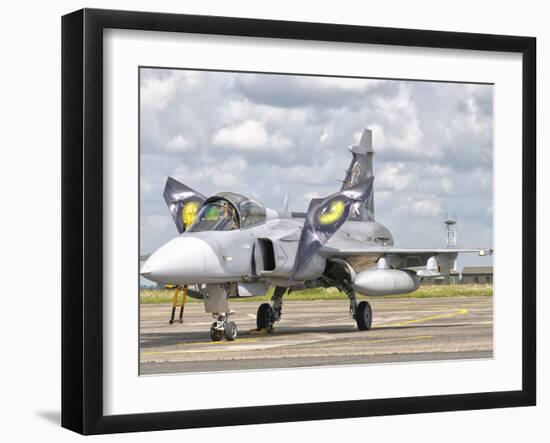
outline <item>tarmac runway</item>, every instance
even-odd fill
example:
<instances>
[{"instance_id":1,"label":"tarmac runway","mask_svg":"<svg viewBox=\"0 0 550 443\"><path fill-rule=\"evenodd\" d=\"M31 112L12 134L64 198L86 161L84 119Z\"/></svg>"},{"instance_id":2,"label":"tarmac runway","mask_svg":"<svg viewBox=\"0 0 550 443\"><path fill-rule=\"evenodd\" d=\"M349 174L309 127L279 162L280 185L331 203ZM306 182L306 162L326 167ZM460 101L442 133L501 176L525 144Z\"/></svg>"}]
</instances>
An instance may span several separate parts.
<instances>
[{"instance_id":1,"label":"tarmac runway","mask_svg":"<svg viewBox=\"0 0 550 443\"><path fill-rule=\"evenodd\" d=\"M370 300L373 312L373 328L368 331L359 331L349 313L347 299L326 301L289 301L284 304L282 318L273 333L255 332L257 310L260 303L252 301L230 304L235 313L232 317L240 330L235 342L211 342L209 333L212 316L204 312L203 303L188 304L185 308L184 323L168 324L171 308L169 304L141 304L140 333L140 371L142 375L149 374L222 371L253 369L282 368L438 360L493 358L493 297L456 297L452 298L428 298L380 299Z\"/></svg>"}]
</instances>

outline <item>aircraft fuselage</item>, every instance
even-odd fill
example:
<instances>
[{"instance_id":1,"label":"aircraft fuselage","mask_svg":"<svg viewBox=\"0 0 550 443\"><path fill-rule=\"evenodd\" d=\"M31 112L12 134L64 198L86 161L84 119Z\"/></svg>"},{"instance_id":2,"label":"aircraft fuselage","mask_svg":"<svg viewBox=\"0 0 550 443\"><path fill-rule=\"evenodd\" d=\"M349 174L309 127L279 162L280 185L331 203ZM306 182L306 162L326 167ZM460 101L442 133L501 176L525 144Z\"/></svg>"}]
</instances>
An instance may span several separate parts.
<instances>
[{"instance_id":1,"label":"aircraft fuselage","mask_svg":"<svg viewBox=\"0 0 550 443\"><path fill-rule=\"evenodd\" d=\"M251 228L225 231L186 232L171 240L154 252L145 263L141 272L144 277L162 284L183 285L239 282L251 282L261 280L274 280L289 279L294 267L295 253L304 221L304 218L279 218ZM379 223L366 221L347 221L327 243L328 248L333 243L349 240L364 242L365 246L393 245L393 239L389 230ZM324 258L316 254L296 279L302 281L316 279L324 270Z\"/></svg>"}]
</instances>

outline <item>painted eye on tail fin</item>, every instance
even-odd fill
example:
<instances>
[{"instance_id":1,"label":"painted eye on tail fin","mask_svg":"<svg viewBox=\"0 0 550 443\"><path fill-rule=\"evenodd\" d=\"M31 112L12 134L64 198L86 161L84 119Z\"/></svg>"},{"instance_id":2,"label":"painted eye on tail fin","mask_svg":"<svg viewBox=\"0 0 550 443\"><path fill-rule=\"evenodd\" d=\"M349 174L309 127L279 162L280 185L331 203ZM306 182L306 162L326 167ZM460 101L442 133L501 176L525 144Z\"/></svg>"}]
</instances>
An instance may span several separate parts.
<instances>
[{"instance_id":1,"label":"painted eye on tail fin","mask_svg":"<svg viewBox=\"0 0 550 443\"><path fill-rule=\"evenodd\" d=\"M294 271L294 275L298 273L302 268L313 256L330 238L368 199L372 193L373 183L373 177L370 177L360 183L352 187L340 191L325 198L312 199L310 203L304 224L302 229L295 261Z\"/></svg>"}]
</instances>

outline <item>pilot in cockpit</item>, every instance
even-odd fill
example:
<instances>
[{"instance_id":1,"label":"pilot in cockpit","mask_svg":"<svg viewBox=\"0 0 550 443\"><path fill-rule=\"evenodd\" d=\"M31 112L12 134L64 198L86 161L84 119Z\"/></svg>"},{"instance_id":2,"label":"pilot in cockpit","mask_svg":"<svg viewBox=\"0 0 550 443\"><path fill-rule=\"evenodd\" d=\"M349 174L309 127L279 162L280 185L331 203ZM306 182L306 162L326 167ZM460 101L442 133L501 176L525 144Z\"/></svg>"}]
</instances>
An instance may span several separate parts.
<instances>
[{"instance_id":1,"label":"pilot in cockpit","mask_svg":"<svg viewBox=\"0 0 550 443\"><path fill-rule=\"evenodd\" d=\"M238 219L235 210L231 204L224 200L220 200L206 204L206 205L201 208L194 223L189 229L190 232L207 231L224 231L238 229Z\"/></svg>"}]
</instances>

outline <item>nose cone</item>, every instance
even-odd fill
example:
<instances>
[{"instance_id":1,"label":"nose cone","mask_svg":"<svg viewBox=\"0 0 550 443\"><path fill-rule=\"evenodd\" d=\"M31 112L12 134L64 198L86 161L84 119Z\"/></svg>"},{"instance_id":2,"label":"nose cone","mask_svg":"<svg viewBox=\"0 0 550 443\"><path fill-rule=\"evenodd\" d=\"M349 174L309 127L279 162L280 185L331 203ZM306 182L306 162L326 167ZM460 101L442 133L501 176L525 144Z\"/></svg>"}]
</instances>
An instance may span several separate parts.
<instances>
[{"instance_id":1,"label":"nose cone","mask_svg":"<svg viewBox=\"0 0 550 443\"><path fill-rule=\"evenodd\" d=\"M204 277L205 271L205 261L207 257L211 258L213 252L209 244L202 239L184 236L180 236L168 242L152 254L143 266L140 273L144 277L150 280L163 284L189 284L200 283Z\"/></svg>"}]
</instances>

